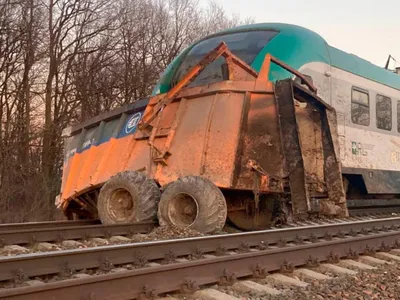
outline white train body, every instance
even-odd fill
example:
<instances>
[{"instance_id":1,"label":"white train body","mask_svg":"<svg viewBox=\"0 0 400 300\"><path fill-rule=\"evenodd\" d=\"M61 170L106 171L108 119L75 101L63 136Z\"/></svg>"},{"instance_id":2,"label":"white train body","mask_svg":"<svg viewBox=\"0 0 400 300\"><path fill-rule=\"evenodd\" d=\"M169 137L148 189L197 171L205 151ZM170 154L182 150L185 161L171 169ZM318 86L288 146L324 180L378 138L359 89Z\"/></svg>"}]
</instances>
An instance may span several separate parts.
<instances>
[{"instance_id":1,"label":"white train body","mask_svg":"<svg viewBox=\"0 0 400 300\"><path fill-rule=\"evenodd\" d=\"M336 109L338 120L338 130L340 141L340 151L343 173L362 176L368 194L395 194L400 192L400 90L391 87L338 68L322 62L312 62L300 67L301 72L312 77L314 83L318 88L320 96ZM357 123L352 118L352 102L358 101L360 93L363 99L368 99L369 117ZM386 109L382 109L382 105L377 105L377 98L383 96L388 98L378 101L378 103L390 104Z\"/></svg>"}]
</instances>

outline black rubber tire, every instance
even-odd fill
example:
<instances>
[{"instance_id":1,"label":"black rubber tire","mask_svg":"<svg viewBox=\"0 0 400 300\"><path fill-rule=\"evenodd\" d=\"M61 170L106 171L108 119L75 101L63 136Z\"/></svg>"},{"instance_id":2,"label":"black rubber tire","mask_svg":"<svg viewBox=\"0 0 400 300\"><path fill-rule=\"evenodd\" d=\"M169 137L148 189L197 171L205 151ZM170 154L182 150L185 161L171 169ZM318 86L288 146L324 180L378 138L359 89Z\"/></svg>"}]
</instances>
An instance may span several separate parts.
<instances>
[{"instance_id":1,"label":"black rubber tire","mask_svg":"<svg viewBox=\"0 0 400 300\"><path fill-rule=\"evenodd\" d=\"M134 171L125 171L117 174L109 179L102 187L99 194L97 205L99 217L103 224L132 223L147 221L156 220L157 216L157 207L160 199L161 193L156 183L151 179L147 178L144 174ZM134 205L132 213L125 219L123 221L117 220L109 213L107 206L113 193L118 189L122 189L127 191L131 195Z\"/></svg>"},{"instance_id":2,"label":"black rubber tire","mask_svg":"<svg viewBox=\"0 0 400 300\"><path fill-rule=\"evenodd\" d=\"M172 226L184 228L189 228L204 233L211 233L221 230L225 224L227 216L227 207L225 198L220 189L210 181L204 178L196 176L187 176L178 179L178 180L168 184L162 194L158 208L158 219L161 226ZM193 222L193 223L185 225L177 224L171 218L170 209L173 204L173 199L180 194L188 194L197 203L197 214Z\"/></svg>"}]
</instances>

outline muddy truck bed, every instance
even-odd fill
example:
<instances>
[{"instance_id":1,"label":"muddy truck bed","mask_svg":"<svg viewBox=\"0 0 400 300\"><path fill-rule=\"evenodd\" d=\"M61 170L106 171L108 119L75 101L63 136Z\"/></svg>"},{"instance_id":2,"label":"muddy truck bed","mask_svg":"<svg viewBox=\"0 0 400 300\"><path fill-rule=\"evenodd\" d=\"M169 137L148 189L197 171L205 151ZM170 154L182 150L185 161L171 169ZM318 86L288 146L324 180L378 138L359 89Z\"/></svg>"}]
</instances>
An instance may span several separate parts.
<instances>
[{"instance_id":1,"label":"muddy truck bed","mask_svg":"<svg viewBox=\"0 0 400 300\"><path fill-rule=\"evenodd\" d=\"M200 231L209 232L221 229L228 219L241 229L250 230L268 227L275 219L302 218L311 214L346 215L347 211L339 161L335 110L316 95L316 89L303 75L267 54L261 71L257 72L230 52L225 43L221 43L188 72L170 91L119 109L72 128L66 134L67 143L61 194L57 199L57 204L67 213L90 218L99 217L104 223L137 222L156 218L161 225L193 228ZM206 67L222 58L226 61L221 67L224 71L224 80L206 85L194 86L189 85ZM292 73L300 82L291 78L276 82L267 81L270 64L276 64Z\"/></svg>"}]
</instances>

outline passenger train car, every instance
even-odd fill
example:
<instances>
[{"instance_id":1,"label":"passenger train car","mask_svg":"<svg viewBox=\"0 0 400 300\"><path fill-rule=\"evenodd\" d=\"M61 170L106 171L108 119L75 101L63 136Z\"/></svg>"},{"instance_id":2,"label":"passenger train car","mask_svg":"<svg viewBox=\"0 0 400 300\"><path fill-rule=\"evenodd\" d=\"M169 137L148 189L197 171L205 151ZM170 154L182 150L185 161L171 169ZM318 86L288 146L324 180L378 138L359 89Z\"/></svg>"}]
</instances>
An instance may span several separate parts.
<instances>
[{"instance_id":1,"label":"passenger train car","mask_svg":"<svg viewBox=\"0 0 400 300\"><path fill-rule=\"evenodd\" d=\"M201 57L216 46L221 40L225 41L233 53L251 65L258 72L265 56L269 53L304 74L310 76L314 84L318 89L318 95L336 109L338 118L338 127L342 168L349 196L374 195L380 194L390 197L400 193L400 75L373 64L355 55L347 53L332 46L322 37L313 31L296 25L276 23L262 23L233 28L205 38L191 45L174 60L166 70L153 91L153 95L166 92L174 85L189 68L198 62ZM214 82L222 78L221 71L214 65L205 70L191 85ZM271 66L270 80L274 81L293 76L278 66Z\"/></svg>"}]
</instances>

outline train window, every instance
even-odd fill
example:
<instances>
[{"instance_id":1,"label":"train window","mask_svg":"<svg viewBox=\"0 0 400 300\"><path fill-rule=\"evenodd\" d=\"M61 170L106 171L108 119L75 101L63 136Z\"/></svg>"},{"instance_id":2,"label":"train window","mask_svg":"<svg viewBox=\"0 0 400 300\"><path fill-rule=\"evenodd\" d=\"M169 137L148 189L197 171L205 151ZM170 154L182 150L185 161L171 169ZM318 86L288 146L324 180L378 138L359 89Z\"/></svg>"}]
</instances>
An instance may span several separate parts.
<instances>
[{"instance_id":1,"label":"train window","mask_svg":"<svg viewBox=\"0 0 400 300\"><path fill-rule=\"evenodd\" d=\"M232 52L235 55L248 64L251 65L256 57L260 52L278 33L276 30L256 30L254 31L248 31L232 33L211 37L200 42L190 50L182 61L171 81L172 86L173 86L182 79L185 74L196 64L200 62L203 57L210 51L214 49L220 42L224 41ZM225 62L225 58L221 57L208 65L188 86L193 86L207 84L221 81L224 77L222 67Z\"/></svg>"},{"instance_id":2,"label":"train window","mask_svg":"<svg viewBox=\"0 0 400 300\"><path fill-rule=\"evenodd\" d=\"M352 89L351 110L351 118L353 123L365 126L369 126L370 122L369 96L368 92L365 91L360 89L354 88Z\"/></svg>"},{"instance_id":3,"label":"train window","mask_svg":"<svg viewBox=\"0 0 400 300\"><path fill-rule=\"evenodd\" d=\"M392 106L391 99L388 97L381 95L378 94L376 97L376 122L377 128L385 130L391 131L392 127Z\"/></svg>"}]
</instances>

